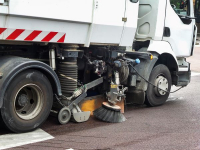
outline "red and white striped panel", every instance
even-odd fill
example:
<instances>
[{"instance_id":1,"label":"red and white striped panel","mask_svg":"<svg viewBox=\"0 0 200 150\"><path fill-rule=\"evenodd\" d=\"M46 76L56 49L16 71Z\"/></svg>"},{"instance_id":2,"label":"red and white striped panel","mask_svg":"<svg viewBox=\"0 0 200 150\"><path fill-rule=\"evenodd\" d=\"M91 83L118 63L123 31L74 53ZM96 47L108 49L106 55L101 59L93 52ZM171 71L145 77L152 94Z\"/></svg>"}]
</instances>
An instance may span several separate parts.
<instances>
[{"instance_id":1,"label":"red and white striped panel","mask_svg":"<svg viewBox=\"0 0 200 150\"><path fill-rule=\"evenodd\" d=\"M16 29L4 28L0 28L0 39L7 40L27 41L44 42L64 43L66 34L65 33L57 32L52 32L44 31L34 30Z\"/></svg>"}]
</instances>

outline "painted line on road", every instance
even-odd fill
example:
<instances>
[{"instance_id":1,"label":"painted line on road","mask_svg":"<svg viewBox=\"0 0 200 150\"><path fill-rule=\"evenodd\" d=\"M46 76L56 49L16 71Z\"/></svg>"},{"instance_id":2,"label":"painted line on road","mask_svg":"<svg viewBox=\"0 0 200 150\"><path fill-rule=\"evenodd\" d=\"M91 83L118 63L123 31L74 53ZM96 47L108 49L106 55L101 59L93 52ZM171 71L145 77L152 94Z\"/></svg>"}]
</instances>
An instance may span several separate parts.
<instances>
[{"instance_id":1,"label":"painted line on road","mask_svg":"<svg viewBox=\"0 0 200 150\"><path fill-rule=\"evenodd\" d=\"M200 73L196 72L192 72L191 75L192 76L199 76L200 74Z\"/></svg>"},{"instance_id":2,"label":"painted line on road","mask_svg":"<svg viewBox=\"0 0 200 150\"><path fill-rule=\"evenodd\" d=\"M11 134L1 135L0 138L0 149L6 149L15 147L20 146L21 146L34 143L43 141L53 139L54 137L49 134L41 129L38 129L32 132L25 133L19 134L13 134L15 133Z\"/></svg>"}]
</instances>

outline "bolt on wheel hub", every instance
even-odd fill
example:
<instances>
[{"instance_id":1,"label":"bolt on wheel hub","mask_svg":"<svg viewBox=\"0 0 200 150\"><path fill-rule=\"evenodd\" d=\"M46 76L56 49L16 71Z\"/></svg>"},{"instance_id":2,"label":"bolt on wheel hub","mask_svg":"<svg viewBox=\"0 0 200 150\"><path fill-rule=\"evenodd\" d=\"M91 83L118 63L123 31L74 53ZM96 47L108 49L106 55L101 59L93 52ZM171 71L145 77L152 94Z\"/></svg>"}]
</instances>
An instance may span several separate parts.
<instances>
[{"instance_id":1,"label":"bolt on wheel hub","mask_svg":"<svg viewBox=\"0 0 200 150\"><path fill-rule=\"evenodd\" d=\"M161 76L158 76L156 80L155 81L155 86L158 86L156 87L155 88L155 92L157 96L162 96L166 94L167 92L165 91L168 91L168 81L165 77Z\"/></svg>"},{"instance_id":2,"label":"bolt on wheel hub","mask_svg":"<svg viewBox=\"0 0 200 150\"><path fill-rule=\"evenodd\" d=\"M21 94L19 97L17 103L18 101L19 106L23 107L28 104L28 96L25 94Z\"/></svg>"}]
</instances>

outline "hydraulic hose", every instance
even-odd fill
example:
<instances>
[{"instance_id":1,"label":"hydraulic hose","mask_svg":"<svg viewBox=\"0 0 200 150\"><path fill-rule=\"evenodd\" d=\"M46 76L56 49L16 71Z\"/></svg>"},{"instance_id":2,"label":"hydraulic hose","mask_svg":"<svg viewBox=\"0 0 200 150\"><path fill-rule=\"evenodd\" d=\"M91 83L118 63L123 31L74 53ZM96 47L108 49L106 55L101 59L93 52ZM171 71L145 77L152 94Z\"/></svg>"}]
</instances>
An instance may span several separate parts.
<instances>
[{"instance_id":1,"label":"hydraulic hose","mask_svg":"<svg viewBox=\"0 0 200 150\"><path fill-rule=\"evenodd\" d=\"M153 86L165 92L170 93L174 93L178 91L184 87L185 86L183 86L176 90L172 92L168 91L166 91L162 89L150 82L141 75L139 74L137 70L133 67L133 65L129 63L129 64L134 70L144 81Z\"/></svg>"}]
</instances>

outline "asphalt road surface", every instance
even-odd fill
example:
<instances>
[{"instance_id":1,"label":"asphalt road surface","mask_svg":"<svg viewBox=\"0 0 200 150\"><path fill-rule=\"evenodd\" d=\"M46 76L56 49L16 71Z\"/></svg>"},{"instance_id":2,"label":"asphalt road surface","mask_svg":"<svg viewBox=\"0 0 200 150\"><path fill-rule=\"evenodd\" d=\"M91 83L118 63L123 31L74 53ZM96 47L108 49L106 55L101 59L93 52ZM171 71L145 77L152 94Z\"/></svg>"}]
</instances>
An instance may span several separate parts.
<instances>
[{"instance_id":1,"label":"asphalt road surface","mask_svg":"<svg viewBox=\"0 0 200 150\"><path fill-rule=\"evenodd\" d=\"M92 117L90 118L88 122L78 124L76 123L70 123L66 125L58 125L56 118L50 116L43 126L40 128L43 130L54 138L49 140L21 146L12 148L14 150L23 149L54 149L62 150L64 149L85 150L91 150L95 149L102 150L147 150L151 149L154 150L158 149L163 150L193 150L200 149L200 48L197 47L194 52L194 56L187 60L192 63L191 68L194 73L190 84L186 87L174 94L171 94L165 105L152 108L144 106L127 106L125 113L126 121L122 123L112 124L99 121ZM1 126L0 131L0 138L10 134L10 132ZM9 142L12 142L12 137ZM24 140L26 139L24 135Z\"/></svg>"}]
</instances>

